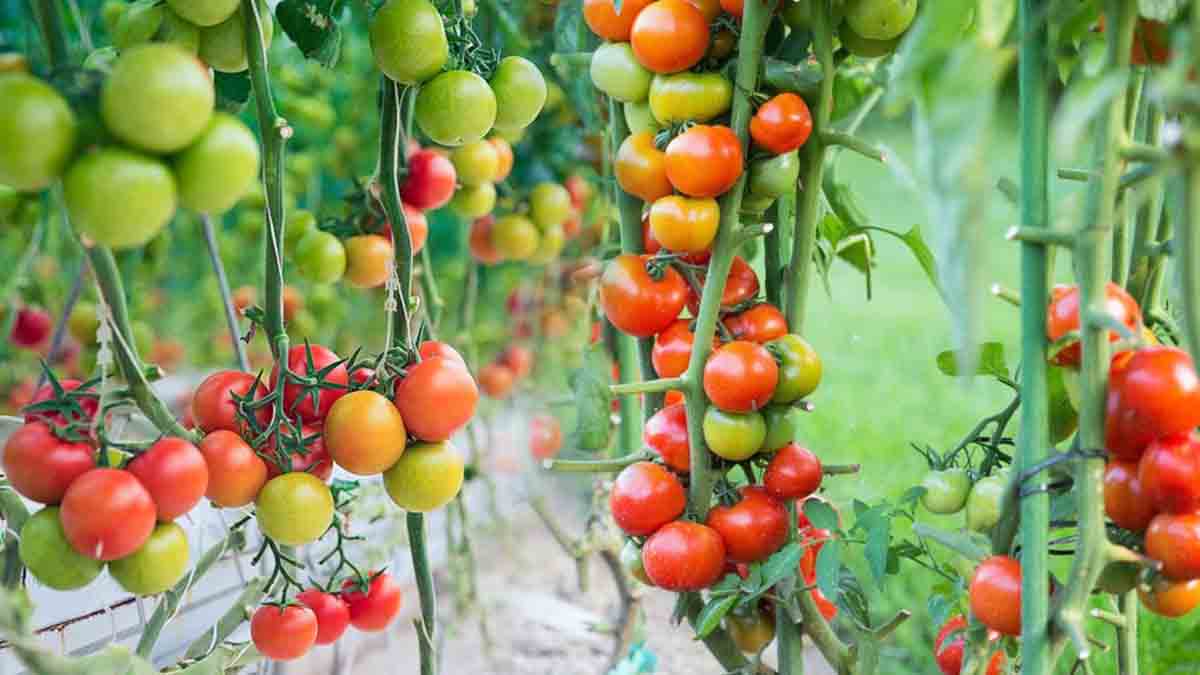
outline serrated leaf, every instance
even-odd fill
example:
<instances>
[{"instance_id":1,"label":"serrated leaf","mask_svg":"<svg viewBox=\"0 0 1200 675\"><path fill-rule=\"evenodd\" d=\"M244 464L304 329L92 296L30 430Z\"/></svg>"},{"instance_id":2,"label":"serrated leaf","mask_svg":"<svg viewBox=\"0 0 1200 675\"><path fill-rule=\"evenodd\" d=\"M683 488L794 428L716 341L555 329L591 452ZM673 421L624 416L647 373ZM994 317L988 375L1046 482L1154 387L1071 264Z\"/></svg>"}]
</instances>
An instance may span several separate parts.
<instances>
[{"instance_id":1,"label":"serrated leaf","mask_svg":"<svg viewBox=\"0 0 1200 675\"><path fill-rule=\"evenodd\" d=\"M339 10L340 0L283 0L276 8L275 12L277 20L283 30L306 57L317 61L328 68L336 63L340 50L341 32L334 15Z\"/></svg>"},{"instance_id":2,"label":"serrated leaf","mask_svg":"<svg viewBox=\"0 0 1200 675\"><path fill-rule=\"evenodd\" d=\"M739 599L736 594L711 600L706 604L696 618L695 629L697 639L703 639L713 632L720 624L725 615L736 605Z\"/></svg>"},{"instance_id":3,"label":"serrated leaf","mask_svg":"<svg viewBox=\"0 0 1200 675\"><path fill-rule=\"evenodd\" d=\"M762 582L764 587L771 587L783 579L795 574L804 551L804 547L799 542L791 542L769 557L762 565Z\"/></svg>"},{"instance_id":4,"label":"serrated leaf","mask_svg":"<svg viewBox=\"0 0 1200 675\"><path fill-rule=\"evenodd\" d=\"M249 100L251 93L251 82L248 70L236 73L227 73L218 71L214 72L214 84L216 95L216 107L220 110L235 114L241 111Z\"/></svg>"},{"instance_id":5,"label":"serrated leaf","mask_svg":"<svg viewBox=\"0 0 1200 675\"><path fill-rule=\"evenodd\" d=\"M831 212L824 215L818 223L818 230L822 237L833 244L837 244L847 233L847 227L843 221L836 214Z\"/></svg>"},{"instance_id":6,"label":"serrated leaf","mask_svg":"<svg viewBox=\"0 0 1200 675\"><path fill-rule=\"evenodd\" d=\"M1183 10L1188 4L1185 0L1138 0L1138 12L1143 17L1165 23L1173 21L1180 16Z\"/></svg>"},{"instance_id":7,"label":"serrated leaf","mask_svg":"<svg viewBox=\"0 0 1200 675\"><path fill-rule=\"evenodd\" d=\"M1005 352L1004 345L999 342L986 342L973 351L978 355L974 370L967 375L983 375L1001 378L1011 378L1011 373L1005 361ZM961 376L959 365L962 360L962 353L957 350L948 350L939 353L936 359L938 369L944 374L950 376Z\"/></svg>"},{"instance_id":8,"label":"serrated leaf","mask_svg":"<svg viewBox=\"0 0 1200 675\"><path fill-rule=\"evenodd\" d=\"M816 564L816 577L817 585L820 590L830 602L836 602L839 595L839 586L842 552L842 544L840 540L833 539L825 543L818 554Z\"/></svg>"},{"instance_id":9,"label":"serrated leaf","mask_svg":"<svg viewBox=\"0 0 1200 675\"><path fill-rule=\"evenodd\" d=\"M838 517L836 511L827 503L818 499L810 499L804 502L803 512L815 528L836 531L840 529L838 523Z\"/></svg>"},{"instance_id":10,"label":"serrated leaf","mask_svg":"<svg viewBox=\"0 0 1200 675\"><path fill-rule=\"evenodd\" d=\"M884 517L879 517L871 520L867 530L866 542L864 553L876 583L881 584L887 573L890 541L891 535L891 519Z\"/></svg>"}]
</instances>

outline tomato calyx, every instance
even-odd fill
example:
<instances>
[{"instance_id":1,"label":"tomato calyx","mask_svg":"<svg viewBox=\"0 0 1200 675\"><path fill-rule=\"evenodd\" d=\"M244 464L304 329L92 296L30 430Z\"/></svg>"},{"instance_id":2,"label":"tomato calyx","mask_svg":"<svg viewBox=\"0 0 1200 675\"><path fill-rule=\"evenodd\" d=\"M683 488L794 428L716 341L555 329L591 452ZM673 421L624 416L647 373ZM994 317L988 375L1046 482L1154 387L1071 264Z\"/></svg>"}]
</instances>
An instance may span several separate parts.
<instances>
[{"instance_id":1,"label":"tomato calyx","mask_svg":"<svg viewBox=\"0 0 1200 675\"><path fill-rule=\"evenodd\" d=\"M47 382L35 392L33 402L21 409L26 422L39 421L46 423L57 438L73 442L85 442L93 440L92 420L98 413L100 395L95 388L100 382L100 378L94 378L85 382L68 381L64 383L57 378L44 361L42 365Z\"/></svg>"}]
</instances>

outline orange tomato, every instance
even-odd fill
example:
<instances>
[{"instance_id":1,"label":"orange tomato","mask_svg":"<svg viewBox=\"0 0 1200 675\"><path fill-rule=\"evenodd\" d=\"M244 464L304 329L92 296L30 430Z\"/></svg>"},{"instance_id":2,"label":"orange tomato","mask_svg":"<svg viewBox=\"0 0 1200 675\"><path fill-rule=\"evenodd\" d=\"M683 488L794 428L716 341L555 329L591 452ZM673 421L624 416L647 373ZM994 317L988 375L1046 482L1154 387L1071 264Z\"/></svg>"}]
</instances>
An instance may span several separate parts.
<instances>
[{"instance_id":1,"label":"orange tomato","mask_svg":"<svg viewBox=\"0 0 1200 675\"><path fill-rule=\"evenodd\" d=\"M1149 611L1162 616L1174 618L1186 615L1200 603L1200 578L1182 582L1173 582L1160 578L1153 583L1149 590L1139 588L1139 597L1142 603Z\"/></svg>"},{"instance_id":2,"label":"orange tomato","mask_svg":"<svg viewBox=\"0 0 1200 675\"><path fill-rule=\"evenodd\" d=\"M584 20L593 33L606 40L614 42L624 42L629 40L632 27L636 18L645 7L650 4L650 0L623 0L620 12L615 9L614 0L585 0L583 4Z\"/></svg>"},{"instance_id":3,"label":"orange tomato","mask_svg":"<svg viewBox=\"0 0 1200 675\"><path fill-rule=\"evenodd\" d=\"M686 0L659 0L644 8L634 21L630 36L630 41L636 58L646 68L657 73L673 73L689 69L702 59L708 48L710 35L709 24L701 10Z\"/></svg>"},{"instance_id":4,"label":"orange tomato","mask_svg":"<svg viewBox=\"0 0 1200 675\"><path fill-rule=\"evenodd\" d=\"M499 262L504 258L492 241L491 233L495 220L491 214L472 221L469 234L469 251L472 257L481 264L491 265Z\"/></svg>"},{"instance_id":5,"label":"orange tomato","mask_svg":"<svg viewBox=\"0 0 1200 675\"><path fill-rule=\"evenodd\" d=\"M653 202L674 192L666 170L666 154L655 146L654 136L649 132L638 132L630 135L624 140L619 148L615 159L614 170L618 183L623 190L647 202Z\"/></svg>"},{"instance_id":6,"label":"orange tomato","mask_svg":"<svg viewBox=\"0 0 1200 675\"><path fill-rule=\"evenodd\" d=\"M742 174L744 159L740 141L728 126L696 125L671 141L665 152L665 170L668 181L679 191L691 197L718 197L733 187Z\"/></svg>"},{"instance_id":7,"label":"orange tomato","mask_svg":"<svg viewBox=\"0 0 1200 675\"><path fill-rule=\"evenodd\" d=\"M670 250L678 252L693 253L708 250L716 234L720 217L720 209L715 199L691 199L676 195L669 195L654 202L649 213L649 223L655 240Z\"/></svg>"},{"instance_id":8,"label":"orange tomato","mask_svg":"<svg viewBox=\"0 0 1200 675\"><path fill-rule=\"evenodd\" d=\"M359 288L373 288L385 284L390 273L390 264L393 258L393 248L391 242L382 236L374 234L367 234L349 238L344 241L347 261L344 278L352 285Z\"/></svg>"},{"instance_id":9,"label":"orange tomato","mask_svg":"<svg viewBox=\"0 0 1200 675\"><path fill-rule=\"evenodd\" d=\"M803 98L793 93L786 92L777 95L759 107L750 123L750 132L754 142L776 154L783 154L802 147L812 133L813 123L810 111Z\"/></svg>"},{"instance_id":10,"label":"orange tomato","mask_svg":"<svg viewBox=\"0 0 1200 675\"><path fill-rule=\"evenodd\" d=\"M512 148L508 141L499 137L494 137L487 140L494 146L499 159L498 169L493 182L501 182L507 178L513 169L514 161L514 156Z\"/></svg>"}]
</instances>

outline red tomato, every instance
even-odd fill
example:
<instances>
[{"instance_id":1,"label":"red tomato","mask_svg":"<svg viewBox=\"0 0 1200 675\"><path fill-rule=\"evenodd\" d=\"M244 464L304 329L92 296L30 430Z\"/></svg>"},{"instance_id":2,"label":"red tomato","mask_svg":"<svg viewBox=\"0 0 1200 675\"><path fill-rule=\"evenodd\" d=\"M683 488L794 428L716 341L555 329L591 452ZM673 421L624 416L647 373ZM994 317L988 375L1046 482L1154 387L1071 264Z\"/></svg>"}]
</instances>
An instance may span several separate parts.
<instances>
[{"instance_id":1,"label":"red tomato","mask_svg":"<svg viewBox=\"0 0 1200 675\"><path fill-rule=\"evenodd\" d=\"M479 372L479 386L488 397L499 400L503 400L509 396L514 385L515 376L510 368L504 365L496 363L491 363L482 367Z\"/></svg>"},{"instance_id":2,"label":"red tomato","mask_svg":"<svg viewBox=\"0 0 1200 675\"><path fill-rule=\"evenodd\" d=\"M689 69L700 61L708 49L710 33L709 24L699 9L685 0L659 0L645 7L634 20L630 33L630 41L636 58L646 68L657 73L673 73Z\"/></svg>"},{"instance_id":3,"label":"red tomato","mask_svg":"<svg viewBox=\"0 0 1200 675\"><path fill-rule=\"evenodd\" d=\"M299 384L285 383L283 393L284 408L290 417L297 415L305 422L317 422L324 419L335 401L348 392L349 377L344 363L334 366L324 377L325 386L314 392ZM331 366L341 359L338 355L324 346L315 344L307 345L295 345L289 349L287 367L291 373L303 377L316 377L319 372ZM272 370L270 380L272 388L277 384L279 375L278 364Z\"/></svg>"},{"instance_id":4,"label":"red tomato","mask_svg":"<svg viewBox=\"0 0 1200 675\"><path fill-rule=\"evenodd\" d=\"M435 356L441 356L465 365L465 361L459 352L447 343L433 340L427 340L420 343L418 350L421 360L431 359Z\"/></svg>"},{"instance_id":5,"label":"red tomato","mask_svg":"<svg viewBox=\"0 0 1200 675\"><path fill-rule=\"evenodd\" d=\"M305 451L301 454L291 454L290 459L290 468L287 472L307 472L324 481L328 482L332 476L333 468L333 460L325 446L322 425L304 425L301 430L302 437L305 443ZM275 461L266 462L268 481L286 472L280 470ZM267 448L268 456L274 457L276 451L274 439L269 439Z\"/></svg>"},{"instance_id":6,"label":"red tomato","mask_svg":"<svg viewBox=\"0 0 1200 675\"><path fill-rule=\"evenodd\" d=\"M534 357L532 352L529 348L522 345L514 344L508 346L497 358L497 362L509 368L512 372L515 378L520 379L529 375L533 368L534 364Z\"/></svg>"},{"instance_id":7,"label":"red tomato","mask_svg":"<svg viewBox=\"0 0 1200 675\"><path fill-rule=\"evenodd\" d=\"M644 536L652 534L664 525L680 517L686 506L686 495L680 482L674 475L660 465L643 461L628 466L619 473L614 482L609 499L610 509L617 525L628 534L635 536Z\"/></svg>"},{"instance_id":8,"label":"red tomato","mask_svg":"<svg viewBox=\"0 0 1200 675\"><path fill-rule=\"evenodd\" d=\"M681 404L685 402L684 394L678 390L671 390L666 393L664 400L664 405L668 405Z\"/></svg>"},{"instance_id":9,"label":"red tomato","mask_svg":"<svg viewBox=\"0 0 1200 675\"><path fill-rule=\"evenodd\" d=\"M156 442L145 452L134 458L127 466L128 471L140 480L154 501L158 521L171 521L189 512L206 493L209 480L208 468L204 457L195 445L181 438L165 437Z\"/></svg>"},{"instance_id":10,"label":"red tomato","mask_svg":"<svg viewBox=\"0 0 1200 675\"><path fill-rule=\"evenodd\" d=\"M1200 425L1200 381L1194 369L1192 358L1184 351L1175 347L1153 346L1116 358L1111 372L1106 403L1106 447L1111 454L1120 458L1137 459L1152 440L1166 435L1187 432Z\"/></svg>"},{"instance_id":11,"label":"red tomato","mask_svg":"<svg viewBox=\"0 0 1200 675\"><path fill-rule=\"evenodd\" d=\"M497 264L504 257L492 242L492 230L495 220L491 214L473 221L470 227L468 246L470 254L478 262L485 265Z\"/></svg>"},{"instance_id":12,"label":"red tomato","mask_svg":"<svg viewBox=\"0 0 1200 675\"><path fill-rule=\"evenodd\" d=\"M1080 329L1079 309L1080 301L1080 294L1078 286L1056 285L1051 291L1051 298L1047 313L1047 337L1052 343L1062 338L1068 333ZM1141 314L1137 303L1121 286L1109 281L1106 286L1104 311L1126 326L1136 335L1141 321ZM1078 367L1081 355L1081 345L1077 339L1054 355L1052 362L1058 365L1073 367ZM1108 331L1109 341L1116 342L1121 338L1115 331Z\"/></svg>"},{"instance_id":13,"label":"red tomato","mask_svg":"<svg viewBox=\"0 0 1200 675\"><path fill-rule=\"evenodd\" d=\"M341 596L348 606L350 613L350 622L356 629L366 632L376 632L384 630L397 616L402 605L402 589L387 572L380 572L373 575L369 584L365 589L353 580L348 580L342 585Z\"/></svg>"},{"instance_id":14,"label":"red tomato","mask_svg":"<svg viewBox=\"0 0 1200 675\"><path fill-rule=\"evenodd\" d=\"M98 467L78 477L67 490L62 501L60 515L64 533L69 543L80 554L96 560L111 561L128 556L142 546L153 532L156 520L154 502L150 494L137 478L128 471Z\"/></svg>"},{"instance_id":15,"label":"red tomato","mask_svg":"<svg viewBox=\"0 0 1200 675\"><path fill-rule=\"evenodd\" d=\"M1021 631L1021 565L1014 559L1008 556L996 555L986 559L979 564L970 582L969 591L970 608L973 615L988 628L1004 635L1019 636Z\"/></svg>"},{"instance_id":16,"label":"red tomato","mask_svg":"<svg viewBox=\"0 0 1200 675\"><path fill-rule=\"evenodd\" d=\"M1150 443L1138 464L1138 478L1144 494L1151 506L1159 511L1174 513L1184 513L1200 510L1200 454L1200 440L1194 434L1176 434L1160 438Z\"/></svg>"},{"instance_id":17,"label":"red tomato","mask_svg":"<svg viewBox=\"0 0 1200 675\"><path fill-rule=\"evenodd\" d=\"M1200 579L1183 582L1171 582L1160 578L1154 582L1148 591L1139 586L1138 592L1143 605L1150 611L1161 616L1172 618L1184 616L1194 609L1200 602Z\"/></svg>"},{"instance_id":18,"label":"red tomato","mask_svg":"<svg viewBox=\"0 0 1200 675\"><path fill-rule=\"evenodd\" d=\"M716 531L702 524L686 521L674 521L663 526L648 539L642 548L642 559L646 574L657 587L674 591L692 591L701 590L710 586L720 579L723 572L726 554L721 537Z\"/></svg>"},{"instance_id":19,"label":"red tomato","mask_svg":"<svg viewBox=\"0 0 1200 675\"><path fill-rule=\"evenodd\" d=\"M655 279L647 269L648 256L638 256L625 254L617 257L607 264L600 281L599 301L604 314L614 326L626 333L638 337L649 337L666 329L678 316L686 301L688 289L683 277L672 267L663 267L661 278Z\"/></svg>"},{"instance_id":20,"label":"red tomato","mask_svg":"<svg viewBox=\"0 0 1200 675\"><path fill-rule=\"evenodd\" d=\"M457 174L451 161L442 154L429 149L421 149L409 157L407 167L408 173L405 181L401 188L402 201L422 211L437 209L448 203L454 194L457 178Z\"/></svg>"},{"instance_id":21,"label":"red tomato","mask_svg":"<svg viewBox=\"0 0 1200 675\"><path fill-rule=\"evenodd\" d=\"M686 421L686 411L684 403L675 403L664 407L647 420L644 427L643 443L660 455L667 466L675 471L686 473L690 470L690 457L689 438Z\"/></svg>"},{"instance_id":22,"label":"red tomato","mask_svg":"<svg viewBox=\"0 0 1200 675\"><path fill-rule=\"evenodd\" d=\"M734 256L723 290L721 302L722 308L729 308L751 299L758 293L760 286L757 275L753 268L739 256ZM693 316L698 316L700 300L689 288L689 294L687 305ZM705 278L701 276L701 285L705 284Z\"/></svg>"},{"instance_id":23,"label":"red tomato","mask_svg":"<svg viewBox=\"0 0 1200 675\"><path fill-rule=\"evenodd\" d=\"M657 375L664 378L681 376L686 370L689 363L694 342L694 334L690 329L691 320L675 320L664 330L656 335L651 355L652 364ZM719 346L719 342L714 336L713 345L714 349Z\"/></svg>"},{"instance_id":24,"label":"red tomato","mask_svg":"<svg viewBox=\"0 0 1200 675\"><path fill-rule=\"evenodd\" d=\"M624 0L619 11L615 8L614 0L585 0L583 4L583 12L585 21L592 32L605 40L616 42L628 42L633 24L639 13L649 4L651 0Z\"/></svg>"},{"instance_id":25,"label":"red tomato","mask_svg":"<svg viewBox=\"0 0 1200 675\"><path fill-rule=\"evenodd\" d=\"M50 426L43 422L31 422L22 425L8 438L3 455L3 468L9 482L17 493L36 502L51 505L61 502L70 485L81 476L92 470L95 465L95 451L89 444L64 441L55 436Z\"/></svg>"},{"instance_id":26,"label":"red tomato","mask_svg":"<svg viewBox=\"0 0 1200 675\"><path fill-rule=\"evenodd\" d=\"M53 321L48 313L43 309L36 307L26 306L18 309L10 335L10 340L15 346L28 349L34 349L47 340L50 336L53 326Z\"/></svg>"},{"instance_id":27,"label":"red tomato","mask_svg":"<svg viewBox=\"0 0 1200 675\"><path fill-rule=\"evenodd\" d=\"M93 396L76 396L72 397L78 405L82 412L82 416L69 414L70 420L62 414L56 412L52 413L32 411L25 411L24 418L26 422L47 421L54 425L64 425L69 422L87 424L91 422L99 409L99 398L98 393ZM37 389L29 403L30 406L56 398L53 386L48 383ZM76 392L82 383L75 379L63 379L58 382L65 393ZM95 392L90 388L84 392Z\"/></svg>"},{"instance_id":28,"label":"red tomato","mask_svg":"<svg viewBox=\"0 0 1200 675\"><path fill-rule=\"evenodd\" d=\"M763 475L763 484L766 492L777 499L803 499L814 493L820 487L823 476L821 462L815 454L791 441L778 451L772 458Z\"/></svg>"},{"instance_id":29,"label":"red tomato","mask_svg":"<svg viewBox=\"0 0 1200 675\"><path fill-rule=\"evenodd\" d=\"M234 395L243 398L249 393L255 382L255 376L243 372L228 370L214 373L204 380L196 390L191 403L193 419L200 431L209 432L221 429L239 433L241 425L236 416L236 405L233 399ZM271 415L270 405L258 409L258 421L264 426L269 422ZM260 382L254 398L261 398L268 394L268 388Z\"/></svg>"},{"instance_id":30,"label":"red tomato","mask_svg":"<svg viewBox=\"0 0 1200 675\"><path fill-rule=\"evenodd\" d=\"M1131 62L1135 65L1162 65L1167 63L1171 58L1170 41L1170 34L1168 25L1151 19L1139 18L1135 26L1131 54Z\"/></svg>"},{"instance_id":31,"label":"red tomato","mask_svg":"<svg viewBox=\"0 0 1200 675\"><path fill-rule=\"evenodd\" d=\"M409 366L406 376L396 386L393 400L402 417L408 433L424 441L437 442L449 439L453 433L465 426L473 416L479 394L477 386L469 371L460 364L446 357L436 356Z\"/></svg>"},{"instance_id":32,"label":"red tomato","mask_svg":"<svg viewBox=\"0 0 1200 675\"><path fill-rule=\"evenodd\" d=\"M207 465L209 478L206 496L217 507L232 508L244 506L253 502L268 479L268 466L239 435L226 430L219 430L208 434L202 440L199 447Z\"/></svg>"},{"instance_id":33,"label":"red tomato","mask_svg":"<svg viewBox=\"0 0 1200 675\"><path fill-rule=\"evenodd\" d=\"M315 639L315 645L328 645L337 641L344 633L349 625L350 617L349 607L341 597L315 589L308 589L298 594L296 598L298 602L302 603L310 609L315 615L318 629Z\"/></svg>"},{"instance_id":34,"label":"red tomato","mask_svg":"<svg viewBox=\"0 0 1200 675\"><path fill-rule=\"evenodd\" d=\"M788 536L788 517L786 508L759 486L745 486L739 490L742 499L732 506L716 506L709 512L706 524L720 535L726 550L727 557L734 562L755 562L766 559L786 543Z\"/></svg>"},{"instance_id":35,"label":"red tomato","mask_svg":"<svg viewBox=\"0 0 1200 675\"><path fill-rule=\"evenodd\" d=\"M673 139L668 145L665 152L665 167L667 178L677 191L692 197L718 197L733 187L743 172L743 151L739 139L729 127L721 126L696 125ZM660 2L673 1L689 6L684 0L659 0Z\"/></svg>"},{"instance_id":36,"label":"red tomato","mask_svg":"<svg viewBox=\"0 0 1200 675\"><path fill-rule=\"evenodd\" d=\"M723 11L739 19L742 17L744 9L744 0L720 0L720 6Z\"/></svg>"},{"instance_id":37,"label":"red tomato","mask_svg":"<svg viewBox=\"0 0 1200 675\"><path fill-rule=\"evenodd\" d=\"M965 639L963 632L968 624L966 618L961 615L957 615L946 622L939 631L933 649L936 662L943 675L960 675L964 659ZM1003 651L996 651L990 659L986 675L1000 675L1003 671L1005 656ZM998 635L990 638L994 641Z\"/></svg>"},{"instance_id":38,"label":"red tomato","mask_svg":"<svg viewBox=\"0 0 1200 675\"><path fill-rule=\"evenodd\" d=\"M531 423L530 438L530 449L533 456L537 459L550 459L557 455L562 446L563 436L560 424L553 415L539 415L534 417Z\"/></svg>"},{"instance_id":39,"label":"red tomato","mask_svg":"<svg viewBox=\"0 0 1200 675\"><path fill-rule=\"evenodd\" d=\"M257 650L269 659L280 661L288 661L300 658L307 654L315 643L319 631L317 616L309 607L302 605L291 605L284 607L272 605L263 605L256 610L251 620L250 626L252 640Z\"/></svg>"},{"instance_id":40,"label":"red tomato","mask_svg":"<svg viewBox=\"0 0 1200 675\"><path fill-rule=\"evenodd\" d=\"M742 312L725 318L723 322L735 339L749 341L762 344L783 336L788 332L787 322L782 312L776 307L768 303L763 303L750 308Z\"/></svg>"},{"instance_id":41,"label":"red tomato","mask_svg":"<svg viewBox=\"0 0 1200 675\"><path fill-rule=\"evenodd\" d=\"M1105 511L1109 518L1119 527L1138 532L1145 530L1156 513L1154 502L1148 497L1138 474L1138 464L1134 462L1114 459L1109 462L1105 471L1103 483Z\"/></svg>"},{"instance_id":42,"label":"red tomato","mask_svg":"<svg viewBox=\"0 0 1200 675\"><path fill-rule=\"evenodd\" d=\"M1145 535L1145 551L1148 556L1163 563L1162 574L1173 581L1185 581L1200 578L1200 512L1186 514L1160 514L1154 517L1147 528Z\"/></svg>"},{"instance_id":43,"label":"red tomato","mask_svg":"<svg viewBox=\"0 0 1200 675\"><path fill-rule=\"evenodd\" d=\"M748 412L756 410L769 403L778 381L778 365L769 352L762 346L751 342L735 341L723 346L712 354L704 367L703 382L705 393L716 407L726 412Z\"/></svg>"},{"instance_id":44,"label":"red tomato","mask_svg":"<svg viewBox=\"0 0 1200 675\"><path fill-rule=\"evenodd\" d=\"M785 92L775 96L759 107L750 123L750 133L755 143L775 154L783 154L799 148L805 144L813 129L813 122L808 106L799 95L789 92Z\"/></svg>"}]
</instances>

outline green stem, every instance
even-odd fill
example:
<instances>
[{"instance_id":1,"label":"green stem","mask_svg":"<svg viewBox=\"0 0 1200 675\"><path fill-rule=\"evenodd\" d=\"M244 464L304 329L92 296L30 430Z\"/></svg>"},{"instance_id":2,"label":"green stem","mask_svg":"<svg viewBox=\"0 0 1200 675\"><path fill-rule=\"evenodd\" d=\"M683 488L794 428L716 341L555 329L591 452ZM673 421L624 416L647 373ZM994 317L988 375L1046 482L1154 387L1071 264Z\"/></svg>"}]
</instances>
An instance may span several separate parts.
<instances>
[{"instance_id":1,"label":"green stem","mask_svg":"<svg viewBox=\"0 0 1200 675\"><path fill-rule=\"evenodd\" d=\"M1153 269L1158 261L1162 259L1166 252L1159 250L1151 252L1149 247L1160 240L1156 238L1162 223L1165 190L1162 176L1154 176L1147 183L1145 191L1146 198L1138 209L1131 251L1133 262L1128 278L1128 288L1133 297L1143 302L1142 307L1148 307L1144 302L1147 296L1146 292L1150 284ZM1161 107L1152 104L1145 131L1149 143L1155 144L1159 142L1165 115ZM1123 285L1126 280L1117 280Z\"/></svg>"},{"instance_id":2,"label":"green stem","mask_svg":"<svg viewBox=\"0 0 1200 675\"><path fill-rule=\"evenodd\" d=\"M764 242L764 284L767 301L778 308L782 295L782 261L783 257L782 242L791 232L783 232L783 223L794 223L798 188L789 191L779 198L768 213L768 219L773 221L776 225L766 236Z\"/></svg>"},{"instance_id":3,"label":"green stem","mask_svg":"<svg viewBox=\"0 0 1200 675\"><path fill-rule=\"evenodd\" d=\"M9 277L0 293L0 303L5 311L3 320L0 324L0 335L7 336L11 335L15 324L19 308L20 300L19 290L28 275L30 267L39 254L45 240L46 228L44 220L39 220L34 226L30 239L25 249L13 267L13 273ZM7 360L9 352L13 349L10 342L6 339L0 342L0 358Z\"/></svg>"},{"instance_id":4,"label":"green stem","mask_svg":"<svg viewBox=\"0 0 1200 675\"><path fill-rule=\"evenodd\" d=\"M777 602L775 616L777 643L778 671L780 675L803 675L804 663L803 630L794 622L786 602ZM797 504L793 500L786 503L789 524L788 531L788 542L794 542L797 538ZM794 582L792 586L794 592Z\"/></svg>"},{"instance_id":5,"label":"green stem","mask_svg":"<svg viewBox=\"0 0 1200 675\"><path fill-rule=\"evenodd\" d=\"M1167 250L1164 248L1157 251L1150 260L1149 277L1143 294L1139 298L1144 315L1149 315L1159 310L1163 305L1162 290L1169 258ZM1185 189L1186 179L1179 176L1173 176L1166 181L1164 207L1157 226L1156 242L1163 242L1171 240L1175 221L1184 222L1183 209L1176 208L1183 198L1170 198L1179 194ZM1173 208L1166 208L1169 203Z\"/></svg>"},{"instance_id":6,"label":"green stem","mask_svg":"<svg viewBox=\"0 0 1200 675\"><path fill-rule=\"evenodd\" d=\"M567 473L586 473L617 472L631 464L652 459L654 455L644 450L639 450L620 457L591 460L581 460L549 459L543 460L542 467L548 470Z\"/></svg>"},{"instance_id":7,"label":"green stem","mask_svg":"<svg viewBox=\"0 0 1200 675\"><path fill-rule=\"evenodd\" d=\"M25 567L19 555L19 541L18 536L29 515L28 509L19 495L6 482L0 489L0 513L5 523L3 569L0 573L0 584L7 589L16 589L21 586L24 576Z\"/></svg>"},{"instance_id":8,"label":"green stem","mask_svg":"<svg viewBox=\"0 0 1200 675\"><path fill-rule=\"evenodd\" d=\"M427 246L422 248L420 255L422 267L421 281L427 300L426 314L429 320L430 329L434 331L439 327L444 306L444 302L440 294L436 278L433 273L433 267L430 248Z\"/></svg>"},{"instance_id":9,"label":"green stem","mask_svg":"<svg viewBox=\"0 0 1200 675\"><path fill-rule=\"evenodd\" d=\"M192 642L184 653L187 659L200 659L209 654L214 646L220 644L246 623L249 618L247 608L252 608L258 605L264 596L266 579L261 576L247 581L245 588L213 626Z\"/></svg>"},{"instance_id":10,"label":"green stem","mask_svg":"<svg viewBox=\"0 0 1200 675\"><path fill-rule=\"evenodd\" d=\"M395 260L395 270L399 281L398 308L393 317L393 345L409 346L412 340L410 314L413 256L411 237L401 201L399 180L403 169L406 121L402 118L409 108L404 105L406 99L415 95L414 91L393 82L382 76L382 104L380 163L380 177L383 206L388 219L392 224L392 236Z\"/></svg>"},{"instance_id":11,"label":"green stem","mask_svg":"<svg viewBox=\"0 0 1200 675\"><path fill-rule=\"evenodd\" d=\"M886 152L881 148L870 143L852 134L838 131L831 129L826 129L819 134L820 143L825 146L837 146L850 150L870 159L883 163L887 160Z\"/></svg>"},{"instance_id":12,"label":"green stem","mask_svg":"<svg viewBox=\"0 0 1200 675\"><path fill-rule=\"evenodd\" d=\"M221 257L217 240L211 217L206 214L201 216L202 226L208 252L213 268L222 302L231 345L234 352L238 367L243 371L249 371L250 365L240 336L236 309L232 300L229 283Z\"/></svg>"},{"instance_id":13,"label":"green stem","mask_svg":"<svg viewBox=\"0 0 1200 675\"><path fill-rule=\"evenodd\" d=\"M59 0L37 0L31 6L45 45L49 62L52 70L60 68L67 65L70 57L65 24Z\"/></svg>"},{"instance_id":14,"label":"green stem","mask_svg":"<svg viewBox=\"0 0 1200 675\"><path fill-rule=\"evenodd\" d=\"M628 396L639 394L661 393L680 388L683 383L682 378L674 377L640 381L624 382L610 386L609 390L613 395Z\"/></svg>"},{"instance_id":15,"label":"green stem","mask_svg":"<svg viewBox=\"0 0 1200 675\"><path fill-rule=\"evenodd\" d=\"M410 549L419 596L422 616L417 624L421 666L421 675L436 675L438 662L435 652L437 625L437 613L436 598L431 566L428 561L425 541L424 514L410 511L407 515L407 526Z\"/></svg>"},{"instance_id":16,"label":"green stem","mask_svg":"<svg viewBox=\"0 0 1200 675\"><path fill-rule=\"evenodd\" d=\"M1119 675L1138 675L1139 670L1138 663L1137 635L1139 606L1137 591L1130 591L1120 596L1118 601L1124 620L1123 625L1117 628L1117 652Z\"/></svg>"}]
</instances>

